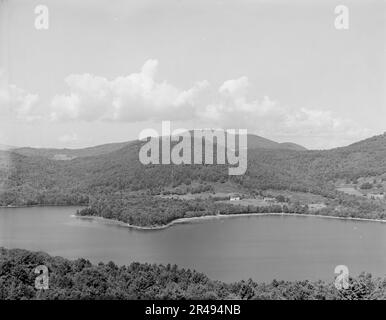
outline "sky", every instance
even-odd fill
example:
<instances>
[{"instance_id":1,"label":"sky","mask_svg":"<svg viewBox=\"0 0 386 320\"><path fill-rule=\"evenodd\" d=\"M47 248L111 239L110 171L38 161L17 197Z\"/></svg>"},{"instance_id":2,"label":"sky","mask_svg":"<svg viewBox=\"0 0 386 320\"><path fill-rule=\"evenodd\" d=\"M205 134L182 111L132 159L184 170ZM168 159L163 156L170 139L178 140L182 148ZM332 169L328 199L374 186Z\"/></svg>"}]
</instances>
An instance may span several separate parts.
<instances>
[{"instance_id":1,"label":"sky","mask_svg":"<svg viewBox=\"0 0 386 320\"><path fill-rule=\"evenodd\" d=\"M242 129L279 142L291 141L312 149L323 149L346 145L385 131L386 107L386 0L353 1L213 0L117 0L113 1L89 0L0 0L0 144L21 146L77 148L106 143L137 139L142 129L153 128L160 131L162 120L171 121L173 129L228 128ZM348 8L348 29L337 29L335 8L342 4ZM37 5L44 5L48 10L48 29L36 29L36 21L42 14L35 11Z\"/></svg>"}]
</instances>

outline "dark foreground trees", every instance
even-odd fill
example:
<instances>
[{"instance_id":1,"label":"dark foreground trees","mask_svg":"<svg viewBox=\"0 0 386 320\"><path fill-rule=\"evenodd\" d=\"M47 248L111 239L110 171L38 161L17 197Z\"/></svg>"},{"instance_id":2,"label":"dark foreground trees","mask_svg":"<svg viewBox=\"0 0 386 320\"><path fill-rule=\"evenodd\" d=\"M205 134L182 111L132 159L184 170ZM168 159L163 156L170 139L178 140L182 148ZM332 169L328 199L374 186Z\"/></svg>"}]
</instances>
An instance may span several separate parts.
<instances>
[{"instance_id":1,"label":"dark foreground trees","mask_svg":"<svg viewBox=\"0 0 386 320\"><path fill-rule=\"evenodd\" d=\"M350 287L345 290L337 290L333 283L304 281L295 281L291 282L275 280L268 284L255 282L251 280L238 282L230 284L211 280L203 274L187 269L181 269L174 265L155 265L139 263L133 263L127 266L117 266L112 262L95 265L84 259L80 259L72 261L59 257L53 257L41 252L32 252L18 249L8 250L0 247L0 299L386 299L386 279L375 279L368 274L362 274L358 277L350 280ZM37 276L34 271L38 265L46 265L49 270L49 289L42 291L35 289L35 280Z\"/></svg>"}]
</instances>

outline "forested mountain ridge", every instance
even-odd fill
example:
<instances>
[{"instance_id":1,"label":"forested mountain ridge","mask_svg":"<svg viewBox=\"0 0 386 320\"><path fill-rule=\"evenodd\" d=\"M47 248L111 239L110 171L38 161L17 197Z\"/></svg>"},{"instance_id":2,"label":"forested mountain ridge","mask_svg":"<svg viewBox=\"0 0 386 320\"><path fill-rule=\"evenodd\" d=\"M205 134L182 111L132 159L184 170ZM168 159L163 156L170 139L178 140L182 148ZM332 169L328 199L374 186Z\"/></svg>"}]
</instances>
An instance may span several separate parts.
<instances>
[{"instance_id":1,"label":"forested mountain ridge","mask_svg":"<svg viewBox=\"0 0 386 320\"><path fill-rule=\"evenodd\" d=\"M303 151L261 148L248 150L248 169L244 176L228 176L227 165L144 165L139 162L138 155L140 147L144 142L139 141L131 143L109 153L80 157L64 161L59 161L40 156L27 156L16 152L2 151L2 192L0 196L0 203L4 205L37 204L87 204L89 195L108 194L112 192L149 191L158 191L167 186L198 181L210 183L231 181L251 190L262 189L298 190L320 194L334 194L333 181L340 178L353 179L363 176L370 176L386 173L386 135L380 135L346 147L323 151Z\"/></svg>"},{"instance_id":2,"label":"forested mountain ridge","mask_svg":"<svg viewBox=\"0 0 386 320\"><path fill-rule=\"evenodd\" d=\"M69 160L72 158L81 157L96 156L112 152L120 149L133 143L135 141L129 141L127 142L111 143L84 148L74 149L62 148L64 149L50 148L36 148L28 147L16 148L12 148L12 151L19 154L27 156L35 156L44 157L50 159L55 159L55 156L62 155L67 156Z\"/></svg>"},{"instance_id":3,"label":"forested mountain ridge","mask_svg":"<svg viewBox=\"0 0 386 320\"><path fill-rule=\"evenodd\" d=\"M248 141L248 149L274 149L291 150L302 151L307 150L306 148L300 145L295 143L287 142L279 143L256 135L250 134L249 133L247 137Z\"/></svg>"},{"instance_id":4,"label":"forested mountain ridge","mask_svg":"<svg viewBox=\"0 0 386 320\"><path fill-rule=\"evenodd\" d=\"M11 150L16 153L27 156L37 156L55 160L71 160L78 157L96 156L110 153L139 142L137 139L132 141L114 143L110 143L84 148L73 149L65 148L61 149L55 148L51 148L13 147L1 148L0 144L0 150ZM307 149L297 144L288 142L280 143L252 134L248 134L248 148L251 149L261 148L270 149L305 150ZM66 158L61 158L58 156L65 156Z\"/></svg>"}]
</instances>

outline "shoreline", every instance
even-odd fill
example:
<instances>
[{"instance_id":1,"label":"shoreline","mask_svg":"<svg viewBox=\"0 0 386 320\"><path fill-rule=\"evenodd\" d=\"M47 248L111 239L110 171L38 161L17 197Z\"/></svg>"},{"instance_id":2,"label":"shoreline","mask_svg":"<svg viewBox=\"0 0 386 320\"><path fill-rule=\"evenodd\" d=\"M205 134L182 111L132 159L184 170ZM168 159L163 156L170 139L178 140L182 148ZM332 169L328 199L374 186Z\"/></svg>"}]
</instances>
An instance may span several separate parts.
<instances>
[{"instance_id":1,"label":"shoreline","mask_svg":"<svg viewBox=\"0 0 386 320\"><path fill-rule=\"evenodd\" d=\"M98 216L88 216L70 215L73 217L82 219L86 219L97 220L113 224L118 225L132 229L141 230L163 230L178 224L190 223L199 221L219 219L228 218L247 217L256 216L292 216L328 218L332 219L347 220L358 221L371 222L386 223L386 220L366 218L346 217L311 214L287 213L243 213L241 214L228 214L210 215L194 217L184 218L179 218L168 223L164 225L146 226L138 226L129 224L118 220L110 219Z\"/></svg>"},{"instance_id":2,"label":"shoreline","mask_svg":"<svg viewBox=\"0 0 386 320\"><path fill-rule=\"evenodd\" d=\"M289 216L314 217L334 219L358 221L371 222L386 223L386 219L358 218L360 217L347 217L335 216L312 214L288 213L251 213L229 214L208 215L202 216L193 217L181 218L176 219L164 225L141 226L133 225L118 220L112 219L108 219L103 217L97 216L81 216L74 213L70 217L98 220L112 224L118 225L132 229L141 230L161 230L166 229L173 226L177 224L190 223L200 221L217 219L230 218L244 217L257 216ZM84 205L41 205L37 204L37 205L4 206L0 206L0 208L13 209L21 208L44 207L73 207L84 208L88 206Z\"/></svg>"},{"instance_id":3,"label":"shoreline","mask_svg":"<svg viewBox=\"0 0 386 320\"><path fill-rule=\"evenodd\" d=\"M66 205L68 204L63 205L47 204L41 205L43 204L37 204L35 205L16 205L0 206L0 208L11 208L9 209L18 208L24 208L41 207L87 207L87 205Z\"/></svg>"}]
</instances>

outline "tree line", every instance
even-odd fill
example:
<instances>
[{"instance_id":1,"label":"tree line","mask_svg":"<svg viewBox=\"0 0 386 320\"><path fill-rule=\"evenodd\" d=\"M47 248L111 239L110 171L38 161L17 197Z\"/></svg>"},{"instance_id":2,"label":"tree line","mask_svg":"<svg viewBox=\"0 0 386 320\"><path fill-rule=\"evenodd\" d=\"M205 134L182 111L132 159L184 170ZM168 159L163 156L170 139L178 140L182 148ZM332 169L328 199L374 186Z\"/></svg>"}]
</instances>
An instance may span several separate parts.
<instances>
[{"instance_id":1,"label":"tree line","mask_svg":"<svg viewBox=\"0 0 386 320\"><path fill-rule=\"evenodd\" d=\"M209 279L206 275L189 269L179 268L175 265L163 265L133 262L129 265L119 266L112 262L93 264L83 258L71 261L60 257L53 257L45 253L16 249L8 250L0 247L0 300L43 299L49 300L66 299L74 300L121 299L207 299L211 300L230 299L303 300L355 300L386 299L386 279L375 278L368 274L362 273L357 277L349 279L349 288L344 290L336 289L333 278L330 282L320 281L282 281L274 280L269 283L258 283L250 279L231 283L226 283ZM35 285L35 280L37 276L34 271L38 265L45 265L49 271L49 290L36 290Z\"/></svg>"}]
</instances>

